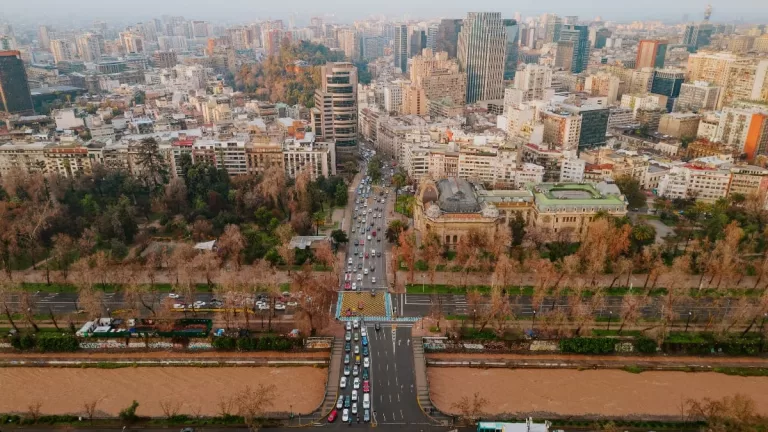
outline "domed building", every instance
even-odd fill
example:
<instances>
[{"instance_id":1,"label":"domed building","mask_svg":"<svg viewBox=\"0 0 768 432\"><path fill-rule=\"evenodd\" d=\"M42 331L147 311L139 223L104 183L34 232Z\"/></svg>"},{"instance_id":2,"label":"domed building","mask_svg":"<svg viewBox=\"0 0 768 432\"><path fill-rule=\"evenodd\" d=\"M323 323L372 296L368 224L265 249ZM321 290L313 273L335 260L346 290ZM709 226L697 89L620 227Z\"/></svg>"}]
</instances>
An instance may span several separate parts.
<instances>
[{"instance_id":1,"label":"domed building","mask_svg":"<svg viewBox=\"0 0 768 432\"><path fill-rule=\"evenodd\" d=\"M508 229L507 224L516 211L521 212L527 221L533 204L532 192L525 190L486 190L461 178L446 178L437 181L426 179L422 180L416 196L414 208L414 226L419 242L429 233L435 233L443 245L454 248L459 240L471 230L476 230L484 234L490 239L494 237L499 229Z\"/></svg>"}]
</instances>

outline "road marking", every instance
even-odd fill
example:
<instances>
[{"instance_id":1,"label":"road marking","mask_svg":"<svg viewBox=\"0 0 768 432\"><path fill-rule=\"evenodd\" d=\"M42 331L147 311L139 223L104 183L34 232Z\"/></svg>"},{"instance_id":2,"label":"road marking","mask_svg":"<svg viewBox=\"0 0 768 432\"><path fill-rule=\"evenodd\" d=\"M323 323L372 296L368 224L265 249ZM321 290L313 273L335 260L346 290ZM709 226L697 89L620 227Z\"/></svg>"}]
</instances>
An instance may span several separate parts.
<instances>
[{"instance_id":1,"label":"road marking","mask_svg":"<svg viewBox=\"0 0 768 432\"><path fill-rule=\"evenodd\" d=\"M389 402L391 403L392 402L391 395L390 393L389 398Z\"/></svg>"},{"instance_id":2,"label":"road marking","mask_svg":"<svg viewBox=\"0 0 768 432\"><path fill-rule=\"evenodd\" d=\"M397 396L398 402L400 402L400 393L398 393Z\"/></svg>"},{"instance_id":3,"label":"road marking","mask_svg":"<svg viewBox=\"0 0 768 432\"><path fill-rule=\"evenodd\" d=\"M402 410L400 410L401 418L402 421L404 418Z\"/></svg>"}]
</instances>

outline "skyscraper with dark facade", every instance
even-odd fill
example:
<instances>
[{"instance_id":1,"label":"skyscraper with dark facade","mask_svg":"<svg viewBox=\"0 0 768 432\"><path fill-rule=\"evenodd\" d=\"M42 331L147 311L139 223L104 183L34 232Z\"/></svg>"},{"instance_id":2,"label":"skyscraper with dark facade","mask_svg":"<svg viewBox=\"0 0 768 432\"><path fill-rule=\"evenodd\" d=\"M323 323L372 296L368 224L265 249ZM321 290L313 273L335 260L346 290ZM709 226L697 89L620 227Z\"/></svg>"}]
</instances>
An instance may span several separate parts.
<instances>
[{"instance_id":1,"label":"skyscraper with dark facade","mask_svg":"<svg viewBox=\"0 0 768 432\"><path fill-rule=\"evenodd\" d=\"M459 19L444 19L440 21L435 39L435 52L443 51L448 53L449 57L456 58L457 54L458 39L462 26L463 20Z\"/></svg>"},{"instance_id":2,"label":"skyscraper with dark facade","mask_svg":"<svg viewBox=\"0 0 768 432\"><path fill-rule=\"evenodd\" d=\"M516 20L512 19L503 19L506 37L506 48L504 66L504 72L503 79L506 81L514 80L514 78L518 63L518 51L520 28Z\"/></svg>"},{"instance_id":3,"label":"skyscraper with dark facade","mask_svg":"<svg viewBox=\"0 0 768 432\"><path fill-rule=\"evenodd\" d=\"M671 112L680 93L681 87L685 80L685 72L676 70L664 69L654 71L651 86L651 93L667 96L667 102L666 106L667 112Z\"/></svg>"},{"instance_id":4,"label":"skyscraper with dark facade","mask_svg":"<svg viewBox=\"0 0 768 432\"><path fill-rule=\"evenodd\" d=\"M393 52L394 60L394 67L399 68L402 73L406 73L409 55L408 36L408 25L399 25L395 27Z\"/></svg>"},{"instance_id":5,"label":"skyscraper with dark facade","mask_svg":"<svg viewBox=\"0 0 768 432\"><path fill-rule=\"evenodd\" d=\"M5 112L9 114L16 114L27 115L34 114L34 110L32 100L25 68L19 51L0 51L0 112Z\"/></svg>"},{"instance_id":6,"label":"skyscraper with dark facade","mask_svg":"<svg viewBox=\"0 0 768 432\"><path fill-rule=\"evenodd\" d=\"M587 26L575 25L564 25L560 32L560 37L559 41L564 42L573 42L573 60L571 64L571 72L575 73L579 73L587 69L589 58L590 49L589 38L589 29Z\"/></svg>"}]
</instances>

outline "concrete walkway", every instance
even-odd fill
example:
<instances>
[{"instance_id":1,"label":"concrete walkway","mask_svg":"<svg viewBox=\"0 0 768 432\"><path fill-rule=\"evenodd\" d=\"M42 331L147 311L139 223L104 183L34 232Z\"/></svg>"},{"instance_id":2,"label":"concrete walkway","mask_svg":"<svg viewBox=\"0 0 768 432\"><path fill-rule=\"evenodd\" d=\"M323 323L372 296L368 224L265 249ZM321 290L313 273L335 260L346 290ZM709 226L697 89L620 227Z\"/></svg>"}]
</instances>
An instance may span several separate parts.
<instances>
[{"instance_id":1,"label":"concrete walkway","mask_svg":"<svg viewBox=\"0 0 768 432\"><path fill-rule=\"evenodd\" d=\"M412 345L414 356L414 371L416 380L417 394L417 399L419 406L426 416L438 423L446 426L450 425L452 421L451 417L442 414L433 404L430 397L427 373L427 363L425 359L422 338L414 336Z\"/></svg>"}]
</instances>

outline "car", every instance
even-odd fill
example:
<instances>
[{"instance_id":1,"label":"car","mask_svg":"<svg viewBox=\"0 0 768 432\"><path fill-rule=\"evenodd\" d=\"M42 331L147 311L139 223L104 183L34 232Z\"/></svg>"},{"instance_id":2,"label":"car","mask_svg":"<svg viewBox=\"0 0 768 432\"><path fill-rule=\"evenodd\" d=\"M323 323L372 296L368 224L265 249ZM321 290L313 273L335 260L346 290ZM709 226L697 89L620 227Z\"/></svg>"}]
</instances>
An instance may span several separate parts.
<instances>
[{"instance_id":1,"label":"car","mask_svg":"<svg viewBox=\"0 0 768 432\"><path fill-rule=\"evenodd\" d=\"M349 272L345 273L345 279L346 281L350 281L351 279L351 274L352 273ZM350 265L352 263L352 259L350 257L349 261Z\"/></svg>"},{"instance_id":2,"label":"car","mask_svg":"<svg viewBox=\"0 0 768 432\"><path fill-rule=\"evenodd\" d=\"M286 306L290 307L294 307L298 306L298 302L294 301L288 301L286 304Z\"/></svg>"},{"instance_id":3,"label":"car","mask_svg":"<svg viewBox=\"0 0 768 432\"><path fill-rule=\"evenodd\" d=\"M341 409L343 408L344 396L342 395L340 396L339 397L336 406L337 409Z\"/></svg>"},{"instance_id":4,"label":"car","mask_svg":"<svg viewBox=\"0 0 768 432\"><path fill-rule=\"evenodd\" d=\"M360 336L358 332L355 332L354 335L354 340L355 342L359 341Z\"/></svg>"},{"instance_id":5,"label":"car","mask_svg":"<svg viewBox=\"0 0 768 432\"><path fill-rule=\"evenodd\" d=\"M349 420L349 411L348 409L344 409L342 413L342 422L348 422Z\"/></svg>"},{"instance_id":6,"label":"car","mask_svg":"<svg viewBox=\"0 0 768 432\"><path fill-rule=\"evenodd\" d=\"M345 345L345 352L349 353L351 350L351 344L350 342L346 342Z\"/></svg>"},{"instance_id":7,"label":"car","mask_svg":"<svg viewBox=\"0 0 768 432\"><path fill-rule=\"evenodd\" d=\"M381 257L381 251L377 251L377 257Z\"/></svg>"},{"instance_id":8,"label":"car","mask_svg":"<svg viewBox=\"0 0 768 432\"><path fill-rule=\"evenodd\" d=\"M351 400L349 395L345 396L344 406L345 408L349 408L351 404Z\"/></svg>"},{"instance_id":9,"label":"car","mask_svg":"<svg viewBox=\"0 0 768 432\"><path fill-rule=\"evenodd\" d=\"M377 237L375 236L377 235L375 230L374 231L373 230L371 234L373 237Z\"/></svg>"},{"instance_id":10,"label":"car","mask_svg":"<svg viewBox=\"0 0 768 432\"><path fill-rule=\"evenodd\" d=\"M359 365L361 360L361 357L358 355L356 355L355 358L355 364Z\"/></svg>"},{"instance_id":11,"label":"car","mask_svg":"<svg viewBox=\"0 0 768 432\"><path fill-rule=\"evenodd\" d=\"M364 359L363 366L367 368L371 367L370 366L370 357L365 356Z\"/></svg>"},{"instance_id":12,"label":"car","mask_svg":"<svg viewBox=\"0 0 768 432\"><path fill-rule=\"evenodd\" d=\"M362 263L358 263L358 269L362 269L363 266Z\"/></svg>"},{"instance_id":13,"label":"car","mask_svg":"<svg viewBox=\"0 0 768 432\"><path fill-rule=\"evenodd\" d=\"M180 295L176 293L169 293L167 298L176 299L180 298Z\"/></svg>"},{"instance_id":14,"label":"car","mask_svg":"<svg viewBox=\"0 0 768 432\"><path fill-rule=\"evenodd\" d=\"M368 339L367 337L363 337L362 340L362 344L363 346L367 346L368 344Z\"/></svg>"},{"instance_id":15,"label":"car","mask_svg":"<svg viewBox=\"0 0 768 432\"><path fill-rule=\"evenodd\" d=\"M353 270L352 264L349 264L347 267L347 271L350 272Z\"/></svg>"},{"instance_id":16,"label":"car","mask_svg":"<svg viewBox=\"0 0 768 432\"><path fill-rule=\"evenodd\" d=\"M351 412L354 416L354 414L358 414L358 405L356 401L355 403L353 403L351 408Z\"/></svg>"},{"instance_id":17,"label":"car","mask_svg":"<svg viewBox=\"0 0 768 432\"><path fill-rule=\"evenodd\" d=\"M366 229L366 231L370 232L371 226L367 226ZM373 225L373 221L372 220L371 225Z\"/></svg>"},{"instance_id":18,"label":"car","mask_svg":"<svg viewBox=\"0 0 768 432\"><path fill-rule=\"evenodd\" d=\"M352 323L348 321L349 322L346 322L345 326L347 331L351 331L352 329Z\"/></svg>"},{"instance_id":19,"label":"car","mask_svg":"<svg viewBox=\"0 0 768 432\"><path fill-rule=\"evenodd\" d=\"M364 422L370 422L370 411L369 409L365 409L364 412Z\"/></svg>"},{"instance_id":20,"label":"car","mask_svg":"<svg viewBox=\"0 0 768 432\"><path fill-rule=\"evenodd\" d=\"M354 365L352 371L352 376L358 376L360 371L360 366L358 365Z\"/></svg>"},{"instance_id":21,"label":"car","mask_svg":"<svg viewBox=\"0 0 768 432\"><path fill-rule=\"evenodd\" d=\"M351 286L350 282L345 282L344 284L344 288L345 290L349 290L352 289L352 284Z\"/></svg>"},{"instance_id":22,"label":"car","mask_svg":"<svg viewBox=\"0 0 768 432\"><path fill-rule=\"evenodd\" d=\"M375 325L375 330L378 331L381 329L380 323L376 322Z\"/></svg>"},{"instance_id":23,"label":"car","mask_svg":"<svg viewBox=\"0 0 768 432\"><path fill-rule=\"evenodd\" d=\"M285 310L286 308L285 304L280 303L276 303L274 307L275 310Z\"/></svg>"},{"instance_id":24,"label":"car","mask_svg":"<svg viewBox=\"0 0 768 432\"><path fill-rule=\"evenodd\" d=\"M357 240L355 240L354 243L355 246L358 246L359 245L359 241Z\"/></svg>"},{"instance_id":25,"label":"car","mask_svg":"<svg viewBox=\"0 0 768 432\"><path fill-rule=\"evenodd\" d=\"M345 377L341 377L340 382L340 388L344 389L345 387L346 389L347 382L347 378Z\"/></svg>"},{"instance_id":26,"label":"car","mask_svg":"<svg viewBox=\"0 0 768 432\"><path fill-rule=\"evenodd\" d=\"M374 275L371 279L371 283L375 284L376 282L376 278Z\"/></svg>"},{"instance_id":27,"label":"car","mask_svg":"<svg viewBox=\"0 0 768 432\"><path fill-rule=\"evenodd\" d=\"M353 389L357 390L358 389L359 389L361 384L361 380L357 377L353 379Z\"/></svg>"},{"instance_id":28,"label":"car","mask_svg":"<svg viewBox=\"0 0 768 432\"><path fill-rule=\"evenodd\" d=\"M354 283L353 281L351 288L352 290L356 291L357 289L357 283Z\"/></svg>"},{"instance_id":29,"label":"car","mask_svg":"<svg viewBox=\"0 0 768 432\"><path fill-rule=\"evenodd\" d=\"M363 383L362 388L363 386L363 392L365 393L369 393L370 391L370 384L368 380L364 380Z\"/></svg>"},{"instance_id":30,"label":"car","mask_svg":"<svg viewBox=\"0 0 768 432\"><path fill-rule=\"evenodd\" d=\"M354 319L356 320L353 320L353 328L355 329L359 328L360 324L360 321L358 319Z\"/></svg>"},{"instance_id":31,"label":"car","mask_svg":"<svg viewBox=\"0 0 768 432\"><path fill-rule=\"evenodd\" d=\"M363 356L369 356L369 348L366 346L364 346L362 352Z\"/></svg>"},{"instance_id":32,"label":"car","mask_svg":"<svg viewBox=\"0 0 768 432\"><path fill-rule=\"evenodd\" d=\"M367 268L365 268L363 273L365 274L363 275L368 275L369 271Z\"/></svg>"},{"instance_id":33,"label":"car","mask_svg":"<svg viewBox=\"0 0 768 432\"><path fill-rule=\"evenodd\" d=\"M206 306L206 302L198 300L193 303L193 307L196 309L198 309Z\"/></svg>"},{"instance_id":34,"label":"car","mask_svg":"<svg viewBox=\"0 0 768 432\"><path fill-rule=\"evenodd\" d=\"M372 238L369 234L367 237L367 241L368 239L370 241Z\"/></svg>"},{"instance_id":35,"label":"car","mask_svg":"<svg viewBox=\"0 0 768 432\"><path fill-rule=\"evenodd\" d=\"M328 418L328 422L331 423L335 421L338 415L338 413L337 409L333 409L329 415Z\"/></svg>"},{"instance_id":36,"label":"car","mask_svg":"<svg viewBox=\"0 0 768 432\"><path fill-rule=\"evenodd\" d=\"M370 409L370 393L367 393L363 395L363 408L366 409Z\"/></svg>"},{"instance_id":37,"label":"car","mask_svg":"<svg viewBox=\"0 0 768 432\"><path fill-rule=\"evenodd\" d=\"M379 242L381 242L381 237L377 237L376 241Z\"/></svg>"},{"instance_id":38,"label":"car","mask_svg":"<svg viewBox=\"0 0 768 432\"><path fill-rule=\"evenodd\" d=\"M187 306L183 303L175 303L173 306L174 309L185 309L186 307Z\"/></svg>"},{"instance_id":39,"label":"car","mask_svg":"<svg viewBox=\"0 0 768 432\"><path fill-rule=\"evenodd\" d=\"M220 300L212 299L209 306L217 308L223 306L223 302L221 302Z\"/></svg>"},{"instance_id":40,"label":"car","mask_svg":"<svg viewBox=\"0 0 768 432\"><path fill-rule=\"evenodd\" d=\"M355 345L354 350L355 355L360 354L360 349L359 345Z\"/></svg>"},{"instance_id":41,"label":"car","mask_svg":"<svg viewBox=\"0 0 768 432\"><path fill-rule=\"evenodd\" d=\"M367 251L364 256L366 260L367 259L369 258L369 254Z\"/></svg>"},{"instance_id":42,"label":"car","mask_svg":"<svg viewBox=\"0 0 768 432\"><path fill-rule=\"evenodd\" d=\"M367 368L363 368L362 371L362 376L363 380L368 380L369 378L369 369Z\"/></svg>"},{"instance_id":43,"label":"car","mask_svg":"<svg viewBox=\"0 0 768 432\"><path fill-rule=\"evenodd\" d=\"M350 340L351 342L351 332L347 331L345 334L345 341L349 342Z\"/></svg>"},{"instance_id":44,"label":"car","mask_svg":"<svg viewBox=\"0 0 768 432\"><path fill-rule=\"evenodd\" d=\"M357 276L357 281L361 281L363 279L363 275L360 273L358 273Z\"/></svg>"},{"instance_id":45,"label":"car","mask_svg":"<svg viewBox=\"0 0 768 432\"><path fill-rule=\"evenodd\" d=\"M352 402L356 402L358 399L358 390L353 390L351 396L351 398Z\"/></svg>"},{"instance_id":46,"label":"car","mask_svg":"<svg viewBox=\"0 0 768 432\"><path fill-rule=\"evenodd\" d=\"M265 303L260 303L262 304L257 304L257 308L260 310L267 310L269 309L269 305Z\"/></svg>"},{"instance_id":47,"label":"car","mask_svg":"<svg viewBox=\"0 0 768 432\"><path fill-rule=\"evenodd\" d=\"M344 358L344 364L347 365L350 363L350 355L348 354L346 354Z\"/></svg>"}]
</instances>

